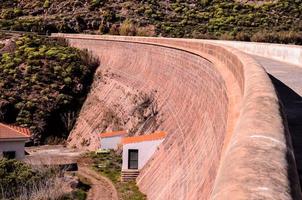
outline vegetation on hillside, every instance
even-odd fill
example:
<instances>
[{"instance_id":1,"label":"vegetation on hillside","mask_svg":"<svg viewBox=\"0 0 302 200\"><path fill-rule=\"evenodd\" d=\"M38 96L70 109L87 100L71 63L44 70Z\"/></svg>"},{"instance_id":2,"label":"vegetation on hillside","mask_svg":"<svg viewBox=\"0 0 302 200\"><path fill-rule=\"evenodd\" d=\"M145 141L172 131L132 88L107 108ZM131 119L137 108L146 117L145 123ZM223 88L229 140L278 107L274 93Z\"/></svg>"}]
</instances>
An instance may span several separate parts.
<instances>
[{"instance_id":1,"label":"vegetation on hillside","mask_svg":"<svg viewBox=\"0 0 302 200\"><path fill-rule=\"evenodd\" d=\"M27 165L19 161L13 160L0 159L0 199L35 199L42 194L52 192L52 196L55 193L60 196L62 191L57 189L62 186L62 185L56 181L57 176L56 171L52 168L45 168L41 170L34 169Z\"/></svg>"},{"instance_id":2,"label":"vegetation on hillside","mask_svg":"<svg viewBox=\"0 0 302 200\"><path fill-rule=\"evenodd\" d=\"M302 0L291 0L261 1L265 3L247 3L243 1L229 0L160 0L156 1L152 0L133 1L121 0L119 1L107 0L3 0L0 6L1 11L0 16L0 29L6 29L22 31L31 31L44 33L57 32L67 32L71 33L90 32L106 34L137 35L158 35L172 37L188 37L201 38L232 39L248 41L257 41L302 44Z\"/></svg>"},{"instance_id":3,"label":"vegetation on hillside","mask_svg":"<svg viewBox=\"0 0 302 200\"><path fill-rule=\"evenodd\" d=\"M111 180L115 186L118 192L119 198L122 200L145 200L146 196L139 191L139 189L136 184L135 181L126 182L122 182L121 179L121 171L122 159L120 155L119 155L114 151L110 151L109 153L105 153L99 154L92 153L87 156L92 159L93 163L93 167L95 170Z\"/></svg>"},{"instance_id":4,"label":"vegetation on hillside","mask_svg":"<svg viewBox=\"0 0 302 200\"><path fill-rule=\"evenodd\" d=\"M33 167L20 161L14 160L0 159L0 199L14 200L18 199L27 200L41 200L45 199L50 200L86 200L86 193L90 188L90 186L80 180L79 179L78 183L75 188L71 188L71 184L64 176L64 170L61 170L56 167L45 166L41 167Z\"/></svg>"},{"instance_id":5,"label":"vegetation on hillside","mask_svg":"<svg viewBox=\"0 0 302 200\"><path fill-rule=\"evenodd\" d=\"M36 143L43 141L50 136L67 137L74 123L77 114L85 98L90 86L95 69L98 65L98 61L91 56L87 51L82 51L68 46L65 41L61 40L41 37L33 35L24 35L19 37L11 38L0 51L0 120L8 123L12 123L31 128Z\"/></svg>"}]
</instances>

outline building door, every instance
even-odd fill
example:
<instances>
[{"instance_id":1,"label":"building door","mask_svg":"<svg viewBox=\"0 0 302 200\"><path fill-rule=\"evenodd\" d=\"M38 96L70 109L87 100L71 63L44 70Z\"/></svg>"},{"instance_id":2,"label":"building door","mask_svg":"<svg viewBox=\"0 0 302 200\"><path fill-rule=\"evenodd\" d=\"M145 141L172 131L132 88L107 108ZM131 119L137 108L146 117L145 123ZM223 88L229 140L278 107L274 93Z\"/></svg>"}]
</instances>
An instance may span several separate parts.
<instances>
[{"instance_id":1,"label":"building door","mask_svg":"<svg viewBox=\"0 0 302 200\"><path fill-rule=\"evenodd\" d=\"M128 152L128 169L138 169L138 150L136 149L129 149Z\"/></svg>"}]
</instances>

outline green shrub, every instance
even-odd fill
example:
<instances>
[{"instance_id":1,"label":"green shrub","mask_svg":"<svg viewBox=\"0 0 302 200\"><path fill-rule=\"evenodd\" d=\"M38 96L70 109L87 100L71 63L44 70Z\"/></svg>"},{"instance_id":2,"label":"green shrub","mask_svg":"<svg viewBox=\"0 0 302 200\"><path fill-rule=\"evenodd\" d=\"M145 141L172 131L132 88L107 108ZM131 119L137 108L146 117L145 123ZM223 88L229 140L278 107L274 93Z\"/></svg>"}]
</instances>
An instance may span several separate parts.
<instances>
[{"instance_id":1,"label":"green shrub","mask_svg":"<svg viewBox=\"0 0 302 200\"><path fill-rule=\"evenodd\" d=\"M50 1L49 0L45 0L44 5L43 3L43 8L49 8L50 6Z\"/></svg>"},{"instance_id":2,"label":"green shrub","mask_svg":"<svg viewBox=\"0 0 302 200\"><path fill-rule=\"evenodd\" d=\"M65 79L64 77L64 83L69 85L70 84L72 83L72 79L70 77L66 77Z\"/></svg>"},{"instance_id":3,"label":"green shrub","mask_svg":"<svg viewBox=\"0 0 302 200\"><path fill-rule=\"evenodd\" d=\"M45 171L45 172L34 170L29 166L19 161L13 160L0 159L0 187L2 190L2 192L0 192L0 198L7 198L16 197L20 195L24 189L25 188L29 188L36 184L53 176L53 172L51 171Z\"/></svg>"}]
</instances>

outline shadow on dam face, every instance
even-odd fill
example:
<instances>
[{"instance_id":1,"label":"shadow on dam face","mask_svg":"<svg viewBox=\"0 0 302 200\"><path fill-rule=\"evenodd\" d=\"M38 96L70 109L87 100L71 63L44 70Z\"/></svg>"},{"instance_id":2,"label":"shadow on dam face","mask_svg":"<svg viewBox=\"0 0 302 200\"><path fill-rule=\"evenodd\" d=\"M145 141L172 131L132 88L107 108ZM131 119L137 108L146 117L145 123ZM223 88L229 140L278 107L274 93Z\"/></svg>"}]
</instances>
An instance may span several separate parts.
<instances>
[{"instance_id":1,"label":"shadow on dam face","mask_svg":"<svg viewBox=\"0 0 302 200\"><path fill-rule=\"evenodd\" d=\"M159 128L168 132L167 138L143 169L137 179L138 187L152 200L195 200L203 199L224 200L277 199L288 200L302 198L290 140L285 121L280 111L279 101L271 81L262 66L249 56L229 47L224 47L196 40L155 38L102 36L57 34L56 36L67 38L72 46L80 48L85 48L91 51L100 58L101 65L97 71L110 70L117 74L115 81L128 87L146 91L155 88L158 92L158 104L165 118ZM99 88L97 73L94 85L81 111L79 119L70 137L71 142L77 142L84 138L93 138L92 129L97 126L101 106L100 102L110 105L110 99L115 97L108 95L112 90ZM280 89L280 92L288 92ZM293 99L298 98L293 95Z\"/></svg>"},{"instance_id":2,"label":"shadow on dam face","mask_svg":"<svg viewBox=\"0 0 302 200\"><path fill-rule=\"evenodd\" d=\"M300 184L302 180L302 97L282 82L273 76L269 75L274 85L280 99L282 103L283 108L287 122L293 147L298 171L299 174Z\"/></svg>"}]
</instances>

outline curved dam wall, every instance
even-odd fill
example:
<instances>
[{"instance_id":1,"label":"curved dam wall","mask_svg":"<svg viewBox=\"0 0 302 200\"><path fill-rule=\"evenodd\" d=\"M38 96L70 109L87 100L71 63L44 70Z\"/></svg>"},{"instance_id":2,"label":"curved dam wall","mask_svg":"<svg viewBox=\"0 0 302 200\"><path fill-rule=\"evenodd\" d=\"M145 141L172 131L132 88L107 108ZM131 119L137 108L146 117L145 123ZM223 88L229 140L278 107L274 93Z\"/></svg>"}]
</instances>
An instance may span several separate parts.
<instances>
[{"instance_id":1,"label":"curved dam wall","mask_svg":"<svg viewBox=\"0 0 302 200\"><path fill-rule=\"evenodd\" d=\"M229 47L222 47L204 41L179 39L130 37L54 34L53 36L67 38L72 46L89 49L100 58L101 64L95 75L103 71L110 70L115 73L119 82L128 87L147 92L155 91L159 109L163 116L159 129L167 132L168 136L151 159L143 169L137 179L140 189L152 200L181 199L179 200L210 199L301 199L301 193L290 139L275 90L270 80L262 67L247 55ZM87 124L97 124L96 115L86 114L90 112L97 113L100 105L96 103L94 106L84 105L76 125L71 135L71 141L79 139L73 135L84 137L93 137ZM85 102L90 102L91 97L105 100L111 95L99 93L95 84Z\"/></svg>"}]
</instances>

